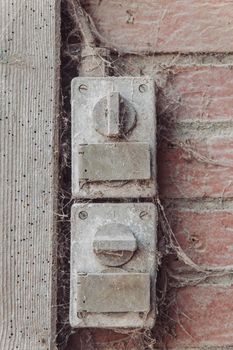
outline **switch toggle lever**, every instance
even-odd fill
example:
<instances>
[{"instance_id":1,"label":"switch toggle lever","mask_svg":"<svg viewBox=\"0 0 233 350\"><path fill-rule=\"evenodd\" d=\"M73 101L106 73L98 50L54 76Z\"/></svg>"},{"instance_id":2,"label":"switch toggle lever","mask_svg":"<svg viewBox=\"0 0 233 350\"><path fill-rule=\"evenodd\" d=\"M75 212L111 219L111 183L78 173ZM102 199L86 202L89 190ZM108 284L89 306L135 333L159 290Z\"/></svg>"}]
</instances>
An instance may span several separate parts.
<instances>
[{"instance_id":1,"label":"switch toggle lever","mask_svg":"<svg viewBox=\"0 0 233 350\"><path fill-rule=\"evenodd\" d=\"M107 136L111 138L120 137L121 135L121 130L120 111L120 94L117 92L110 92L107 97L107 108L106 112L108 120L108 129Z\"/></svg>"},{"instance_id":2,"label":"switch toggle lever","mask_svg":"<svg viewBox=\"0 0 233 350\"><path fill-rule=\"evenodd\" d=\"M93 246L94 251L96 255L99 259L103 265L112 266L120 266L124 264L129 261L132 257L137 248L137 243L135 238L132 232L126 225L120 224L113 224L107 224L99 228L95 235Z\"/></svg>"},{"instance_id":3,"label":"switch toggle lever","mask_svg":"<svg viewBox=\"0 0 233 350\"><path fill-rule=\"evenodd\" d=\"M122 97L119 92L114 91L112 92L108 92L107 96L100 99L96 104L93 111L93 118L95 126L95 130L100 134L109 138L119 138L123 137L129 133L136 125L136 112L134 108L130 102Z\"/></svg>"}]
</instances>

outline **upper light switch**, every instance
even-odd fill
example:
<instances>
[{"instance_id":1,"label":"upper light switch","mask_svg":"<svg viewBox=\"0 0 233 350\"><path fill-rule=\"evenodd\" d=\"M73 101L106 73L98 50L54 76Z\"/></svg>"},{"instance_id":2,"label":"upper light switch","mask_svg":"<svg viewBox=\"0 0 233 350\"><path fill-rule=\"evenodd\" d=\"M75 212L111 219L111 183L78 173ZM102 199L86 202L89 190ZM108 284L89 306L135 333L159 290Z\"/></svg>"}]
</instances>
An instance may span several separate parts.
<instances>
[{"instance_id":1,"label":"upper light switch","mask_svg":"<svg viewBox=\"0 0 233 350\"><path fill-rule=\"evenodd\" d=\"M153 197L156 193L156 181L155 152L156 138L155 93L154 82L152 78L118 77L96 78L91 77L73 78L71 95L72 111L72 193L75 198L113 198L126 197L130 198L141 197Z\"/></svg>"}]
</instances>

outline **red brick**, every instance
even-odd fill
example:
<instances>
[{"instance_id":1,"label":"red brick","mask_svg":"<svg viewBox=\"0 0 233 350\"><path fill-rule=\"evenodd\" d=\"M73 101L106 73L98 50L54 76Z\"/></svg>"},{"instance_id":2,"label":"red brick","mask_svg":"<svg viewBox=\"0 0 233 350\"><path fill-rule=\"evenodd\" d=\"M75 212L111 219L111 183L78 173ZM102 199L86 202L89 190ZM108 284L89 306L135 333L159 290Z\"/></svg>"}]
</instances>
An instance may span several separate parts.
<instances>
[{"instance_id":1,"label":"red brick","mask_svg":"<svg viewBox=\"0 0 233 350\"><path fill-rule=\"evenodd\" d=\"M88 12L93 18L99 31L114 47L139 52L143 50L150 50L158 52L226 52L233 51L233 43L232 39L233 25L233 4L231 0L194 0L190 1L184 0L159 0L155 1L147 0L142 1L138 0L127 0L123 1L115 0L89 0L83 2Z\"/></svg>"},{"instance_id":2,"label":"red brick","mask_svg":"<svg viewBox=\"0 0 233 350\"><path fill-rule=\"evenodd\" d=\"M178 290L176 311L174 311L173 316L177 322L177 338L169 342L169 348L182 349L189 349L201 346L220 346L221 350L225 346L233 346L233 303L232 299L233 291L233 286L229 287L209 285L204 285L200 286L182 288L179 292Z\"/></svg>"},{"instance_id":3,"label":"red brick","mask_svg":"<svg viewBox=\"0 0 233 350\"><path fill-rule=\"evenodd\" d=\"M178 210L169 210L168 215L169 221L179 243L189 257L196 263L201 265L218 266L233 265L233 211L210 210L197 212L193 210L183 209Z\"/></svg>"},{"instance_id":4,"label":"red brick","mask_svg":"<svg viewBox=\"0 0 233 350\"><path fill-rule=\"evenodd\" d=\"M229 67L214 67L191 67L181 68L177 67L172 69L172 73L168 74L167 85L160 91L158 100L159 108L159 114L164 117L178 121L187 121L200 120L206 121L233 120L233 100L232 96L233 86L233 70Z\"/></svg>"},{"instance_id":5,"label":"red brick","mask_svg":"<svg viewBox=\"0 0 233 350\"><path fill-rule=\"evenodd\" d=\"M233 196L233 181L232 177L233 167L233 139L229 137L222 137L208 135L200 140L196 135L191 135L188 139L190 142L185 145L208 159L208 162L214 161L220 165L212 164L207 164L201 160L197 161L193 156L177 146L172 146L165 142L161 144L158 153L158 176L159 192L161 197L172 198L186 198L221 197L225 198ZM176 140L178 143L182 140ZM229 166L220 166L225 164Z\"/></svg>"}]
</instances>

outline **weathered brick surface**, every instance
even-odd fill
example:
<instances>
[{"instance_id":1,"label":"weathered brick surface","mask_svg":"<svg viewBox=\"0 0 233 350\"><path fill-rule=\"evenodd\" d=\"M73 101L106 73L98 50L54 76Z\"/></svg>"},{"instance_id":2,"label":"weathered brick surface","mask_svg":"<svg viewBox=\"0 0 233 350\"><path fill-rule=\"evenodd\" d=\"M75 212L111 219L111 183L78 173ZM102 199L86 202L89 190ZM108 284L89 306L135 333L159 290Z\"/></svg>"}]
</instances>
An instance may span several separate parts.
<instances>
[{"instance_id":1,"label":"weathered brick surface","mask_svg":"<svg viewBox=\"0 0 233 350\"><path fill-rule=\"evenodd\" d=\"M177 337L169 343L169 348L181 349L182 348L191 349L196 347L213 346L219 346L219 349L223 349L223 347L232 345L233 323L233 304L232 300L233 290L232 286L199 285L194 287L187 287L180 290L177 295L177 307L174 308L174 312L172 316L177 320Z\"/></svg>"},{"instance_id":2,"label":"weathered brick surface","mask_svg":"<svg viewBox=\"0 0 233 350\"><path fill-rule=\"evenodd\" d=\"M233 196L233 182L232 178L233 160L233 141L232 137L216 136L207 135L201 140L197 138L198 131L186 138L186 142L178 139L174 140L171 137L171 143L165 142L161 144L158 153L158 174L159 192L161 197L172 198L188 198L221 197L225 198ZM176 146L172 146L172 142L176 142ZM178 143L181 143L181 149Z\"/></svg>"},{"instance_id":3,"label":"weathered brick surface","mask_svg":"<svg viewBox=\"0 0 233 350\"><path fill-rule=\"evenodd\" d=\"M198 212L192 209L174 209L169 211L168 217L173 231L175 234L181 246L189 257L196 263L200 265L219 266L233 265L233 210L205 210Z\"/></svg>"},{"instance_id":4,"label":"weathered brick surface","mask_svg":"<svg viewBox=\"0 0 233 350\"><path fill-rule=\"evenodd\" d=\"M233 100L232 96L233 86L233 69L228 66L222 67L212 66L200 67L173 67L167 75L166 84L160 89L158 99L158 111L161 116L177 121L192 121L196 120L205 121L224 121L233 119Z\"/></svg>"},{"instance_id":5,"label":"weathered brick surface","mask_svg":"<svg viewBox=\"0 0 233 350\"><path fill-rule=\"evenodd\" d=\"M117 48L122 48L129 52L131 50L139 52L143 50L162 52L225 52L233 51L233 43L232 39L233 25L233 2L230 0L194 0L190 1L186 0L158 0L154 1L148 0L129 0L125 1L113 0L89 0L83 2L87 10L92 16L101 35L107 39L111 45Z\"/></svg>"}]
</instances>

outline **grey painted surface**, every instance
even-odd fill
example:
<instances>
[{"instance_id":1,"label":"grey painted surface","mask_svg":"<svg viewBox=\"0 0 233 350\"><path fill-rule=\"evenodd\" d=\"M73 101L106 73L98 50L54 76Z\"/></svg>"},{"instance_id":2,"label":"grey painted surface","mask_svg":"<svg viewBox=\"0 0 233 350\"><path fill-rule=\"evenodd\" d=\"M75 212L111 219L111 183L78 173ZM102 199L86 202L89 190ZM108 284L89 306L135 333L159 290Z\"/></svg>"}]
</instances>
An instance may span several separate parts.
<instances>
[{"instance_id":1,"label":"grey painted surface","mask_svg":"<svg viewBox=\"0 0 233 350\"><path fill-rule=\"evenodd\" d=\"M78 280L79 288L77 298L77 308L78 312L83 312L104 313L115 312L119 313L124 312L144 312L148 313L150 310L150 277L149 273L132 273L128 274L123 271L122 273L115 273L111 272L107 273L95 273L85 275L81 274L78 275Z\"/></svg>"},{"instance_id":2,"label":"grey painted surface","mask_svg":"<svg viewBox=\"0 0 233 350\"><path fill-rule=\"evenodd\" d=\"M150 163L150 151L148 143L136 142L121 142L119 143L91 144L85 145L79 145L78 150L78 155L75 162L74 159L74 167L78 166L78 173L79 181L83 180L91 182L100 181L114 181L137 180L149 180L151 176Z\"/></svg>"}]
</instances>

